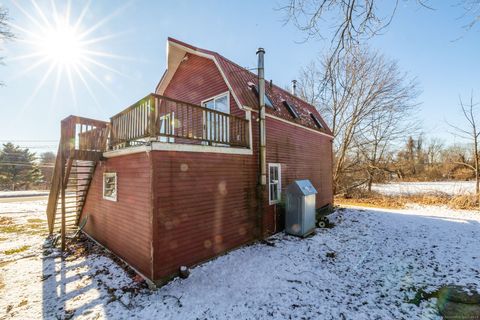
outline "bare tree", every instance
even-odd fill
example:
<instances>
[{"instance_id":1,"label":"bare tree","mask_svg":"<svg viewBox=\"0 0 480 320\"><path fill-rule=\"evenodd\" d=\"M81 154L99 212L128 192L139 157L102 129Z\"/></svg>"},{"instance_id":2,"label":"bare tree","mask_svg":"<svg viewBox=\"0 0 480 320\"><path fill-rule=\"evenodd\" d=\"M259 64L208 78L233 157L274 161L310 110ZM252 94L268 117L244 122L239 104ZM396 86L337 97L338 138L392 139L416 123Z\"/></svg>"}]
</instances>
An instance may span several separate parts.
<instances>
[{"instance_id":1,"label":"bare tree","mask_svg":"<svg viewBox=\"0 0 480 320\"><path fill-rule=\"evenodd\" d=\"M391 133L393 138L405 122L402 120L409 119L407 113L417 105L414 101L418 95L417 82L411 79L405 74L400 72L396 62L388 60L382 55L364 48L357 47L335 64L331 63L332 56L328 55L322 60L321 69L314 69L312 64L302 70L299 77L300 95L306 100L314 103L329 123L334 135L335 162L333 171L334 183L337 192L341 192L340 183L345 174L351 170L355 170L357 162L350 159L360 156L373 146L375 157L371 160L375 162L379 155L383 156L391 140L387 133ZM365 183L366 179L355 183ZM371 137L376 134L376 138ZM326 72L329 76L325 77Z\"/></svg>"},{"instance_id":2,"label":"bare tree","mask_svg":"<svg viewBox=\"0 0 480 320\"><path fill-rule=\"evenodd\" d=\"M471 169L474 172L476 181L476 193L477 197L480 197L480 186L479 163L480 162L479 155L479 141L480 129L478 121L476 111L477 113L476 107L479 103L474 103L473 92L470 97L469 103L465 104L460 96L459 102L462 113L466 122L466 126L457 126L449 123L450 127L454 128L454 134L464 139L468 140L472 147L473 164L469 163L464 157L455 163L464 166Z\"/></svg>"},{"instance_id":3,"label":"bare tree","mask_svg":"<svg viewBox=\"0 0 480 320\"><path fill-rule=\"evenodd\" d=\"M431 166L435 165L439 162L439 158L443 149L444 149L444 142L440 139L433 137L428 141L427 150L427 155L428 165Z\"/></svg>"},{"instance_id":4,"label":"bare tree","mask_svg":"<svg viewBox=\"0 0 480 320\"><path fill-rule=\"evenodd\" d=\"M460 2L463 6L465 12L465 16L468 16L469 20L469 23L465 26L464 26L467 31L474 27L480 20L480 0L464 0Z\"/></svg>"},{"instance_id":5,"label":"bare tree","mask_svg":"<svg viewBox=\"0 0 480 320\"><path fill-rule=\"evenodd\" d=\"M3 48L3 43L8 40L13 39L14 35L11 31L7 22L8 20L8 10L4 8L0 5L0 52ZM0 56L0 64L2 64L3 57ZM2 81L1 83L0 81L0 86L3 85Z\"/></svg>"},{"instance_id":6,"label":"bare tree","mask_svg":"<svg viewBox=\"0 0 480 320\"><path fill-rule=\"evenodd\" d=\"M362 157L358 163L366 174L368 192L371 191L372 185L377 176L391 175L397 173L392 168L392 160L391 153L393 148L398 142L404 138L407 132L411 133L416 130L416 122L411 119L411 112L415 105L410 103L401 103L373 110L366 127L361 130L359 135L355 139L355 146L360 152Z\"/></svg>"},{"instance_id":7,"label":"bare tree","mask_svg":"<svg viewBox=\"0 0 480 320\"><path fill-rule=\"evenodd\" d=\"M333 54L337 54L345 49L349 49L359 44L364 40L369 38L379 33L389 25L394 15L399 0L393 1L394 5L389 11L388 9L386 16L382 16L378 11L378 0L364 0L360 1L352 0L341 1L335 0L289 0L281 9L285 14L285 22L291 22L300 30L306 34L306 40L310 38L324 38L326 27L333 30L333 35L331 39L333 46Z\"/></svg>"},{"instance_id":8,"label":"bare tree","mask_svg":"<svg viewBox=\"0 0 480 320\"><path fill-rule=\"evenodd\" d=\"M396 13L399 0L383 1L375 0L284 0L284 4L279 7L280 11L284 13L284 22L292 24L305 34L305 41L313 38L322 39L329 38L331 45L333 59L329 63L337 63L343 54L348 54L350 50L369 39L386 31ZM464 16L470 21L465 28L469 31L480 19L480 0L458 0L457 4L462 6L464 10ZM433 10L428 0L415 0L420 7Z\"/></svg>"}]
</instances>

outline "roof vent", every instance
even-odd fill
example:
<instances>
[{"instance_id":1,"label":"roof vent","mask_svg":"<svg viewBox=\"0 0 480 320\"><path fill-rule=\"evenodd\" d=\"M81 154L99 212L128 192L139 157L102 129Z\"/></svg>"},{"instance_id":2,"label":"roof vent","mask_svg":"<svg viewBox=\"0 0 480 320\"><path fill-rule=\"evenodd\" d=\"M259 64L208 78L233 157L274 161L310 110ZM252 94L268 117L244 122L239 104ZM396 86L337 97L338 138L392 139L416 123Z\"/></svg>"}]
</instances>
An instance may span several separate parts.
<instances>
[{"instance_id":1,"label":"roof vent","mask_svg":"<svg viewBox=\"0 0 480 320\"><path fill-rule=\"evenodd\" d=\"M292 80L291 93L291 94L296 96L296 88L297 80Z\"/></svg>"}]
</instances>

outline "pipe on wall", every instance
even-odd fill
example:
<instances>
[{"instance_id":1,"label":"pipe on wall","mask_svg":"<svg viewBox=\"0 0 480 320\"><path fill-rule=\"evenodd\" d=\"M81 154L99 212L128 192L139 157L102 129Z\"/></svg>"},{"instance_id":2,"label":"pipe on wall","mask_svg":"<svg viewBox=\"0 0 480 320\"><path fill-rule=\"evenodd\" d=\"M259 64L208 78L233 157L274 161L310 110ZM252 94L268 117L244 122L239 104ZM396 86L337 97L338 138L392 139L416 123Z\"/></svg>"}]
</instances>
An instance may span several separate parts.
<instances>
[{"instance_id":1,"label":"pipe on wall","mask_svg":"<svg viewBox=\"0 0 480 320\"><path fill-rule=\"evenodd\" d=\"M264 58L265 50L262 48L258 48L257 52L258 60L258 88L259 110L259 163L260 171L259 178L260 185L265 186L266 184L266 138L265 115L265 88L264 65Z\"/></svg>"}]
</instances>

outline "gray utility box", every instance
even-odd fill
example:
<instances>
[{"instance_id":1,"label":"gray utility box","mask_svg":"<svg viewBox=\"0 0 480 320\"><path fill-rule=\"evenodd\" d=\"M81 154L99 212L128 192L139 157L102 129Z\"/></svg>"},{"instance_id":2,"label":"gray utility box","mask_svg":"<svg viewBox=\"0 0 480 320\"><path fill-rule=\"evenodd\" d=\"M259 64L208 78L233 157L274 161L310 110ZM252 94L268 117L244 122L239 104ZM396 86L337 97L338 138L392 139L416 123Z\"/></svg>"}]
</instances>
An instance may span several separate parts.
<instances>
[{"instance_id":1,"label":"gray utility box","mask_svg":"<svg viewBox=\"0 0 480 320\"><path fill-rule=\"evenodd\" d=\"M286 220L285 229L288 234L304 237L314 231L316 219L315 202L315 195L318 193L309 180L298 180L287 186L286 191Z\"/></svg>"}]
</instances>

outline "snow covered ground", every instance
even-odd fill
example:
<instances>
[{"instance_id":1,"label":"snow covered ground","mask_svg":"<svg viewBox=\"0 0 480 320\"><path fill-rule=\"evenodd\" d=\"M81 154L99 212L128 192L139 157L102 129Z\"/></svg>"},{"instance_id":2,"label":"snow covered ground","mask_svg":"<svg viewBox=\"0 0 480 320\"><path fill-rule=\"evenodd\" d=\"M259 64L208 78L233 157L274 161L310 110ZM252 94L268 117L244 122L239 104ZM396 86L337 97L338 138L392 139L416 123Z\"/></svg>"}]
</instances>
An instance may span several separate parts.
<instances>
[{"instance_id":1,"label":"snow covered ground","mask_svg":"<svg viewBox=\"0 0 480 320\"><path fill-rule=\"evenodd\" d=\"M304 239L278 234L270 239L275 245L256 244L239 249L193 269L189 279L177 279L154 292L140 286L107 255L98 250L88 250L83 255L79 249L62 261L57 251L43 248L44 235L32 226L32 219L44 219L45 201L0 204L0 319L64 318L95 319L101 318L124 319L371 319L440 319L435 309L435 299L423 302L418 306L407 302L420 287L428 290L447 284L472 284L480 286L480 214L472 211L456 211L435 207L413 207L407 210L341 209L331 216L336 225L333 229L317 229L317 235ZM31 246L24 251L8 255L3 252L26 245ZM12 224L30 226L17 232L10 232Z\"/></svg>"},{"instance_id":2,"label":"snow covered ground","mask_svg":"<svg viewBox=\"0 0 480 320\"><path fill-rule=\"evenodd\" d=\"M460 195L475 192L475 181L442 181L440 182L402 182L382 184L375 184L372 186L372 190L386 195L408 195L425 193L440 192L452 195Z\"/></svg>"}]
</instances>

